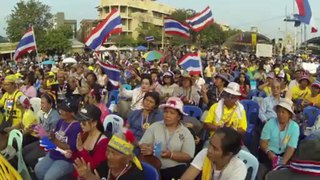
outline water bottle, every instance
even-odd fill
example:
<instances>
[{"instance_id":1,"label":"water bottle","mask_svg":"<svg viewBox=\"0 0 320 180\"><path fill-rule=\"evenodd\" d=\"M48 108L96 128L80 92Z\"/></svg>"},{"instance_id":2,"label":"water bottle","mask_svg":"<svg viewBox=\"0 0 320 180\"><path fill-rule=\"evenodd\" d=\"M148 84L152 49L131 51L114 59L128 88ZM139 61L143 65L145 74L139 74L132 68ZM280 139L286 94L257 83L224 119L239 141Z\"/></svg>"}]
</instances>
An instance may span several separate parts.
<instances>
[{"instance_id":1,"label":"water bottle","mask_svg":"<svg viewBox=\"0 0 320 180\"><path fill-rule=\"evenodd\" d=\"M156 142L154 145L154 156L158 157L158 159L161 155L161 150L162 142L158 141L160 142Z\"/></svg>"}]
</instances>

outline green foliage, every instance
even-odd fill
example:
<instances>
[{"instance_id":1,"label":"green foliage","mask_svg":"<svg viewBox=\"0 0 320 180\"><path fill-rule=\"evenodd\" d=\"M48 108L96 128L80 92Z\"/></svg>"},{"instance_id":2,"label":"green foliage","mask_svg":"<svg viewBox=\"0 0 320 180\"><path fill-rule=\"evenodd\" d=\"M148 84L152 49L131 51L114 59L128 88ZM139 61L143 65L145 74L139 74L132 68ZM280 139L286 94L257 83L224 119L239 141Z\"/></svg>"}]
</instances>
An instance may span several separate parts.
<instances>
[{"instance_id":1,"label":"green foliage","mask_svg":"<svg viewBox=\"0 0 320 180\"><path fill-rule=\"evenodd\" d=\"M52 25L51 23L52 15L50 12L50 7L37 0L28 0L26 1L19 1L14 8L6 21L8 26L7 25L6 31L7 35L11 42L15 42L20 40L22 36L30 26L32 24L35 30L36 37L40 37L43 35L38 33L44 33L44 30L50 29Z\"/></svg>"},{"instance_id":2,"label":"green foliage","mask_svg":"<svg viewBox=\"0 0 320 180\"><path fill-rule=\"evenodd\" d=\"M67 52L71 47L71 43L65 33L58 28L59 29L54 29L49 31L39 42L39 48L41 52L45 52L49 55L60 54Z\"/></svg>"},{"instance_id":3,"label":"green foliage","mask_svg":"<svg viewBox=\"0 0 320 180\"><path fill-rule=\"evenodd\" d=\"M153 36L156 42L157 41L161 41L162 39L162 30L161 28L149 23L144 23L138 26L137 30L139 34L137 41L139 44L146 43L145 37L149 36Z\"/></svg>"},{"instance_id":4,"label":"green foliage","mask_svg":"<svg viewBox=\"0 0 320 180\"><path fill-rule=\"evenodd\" d=\"M198 40L199 44L205 47L206 47L209 45L221 45L226 39L225 34L219 24L214 23L212 24L200 32L199 35Z\"/></svg>"},{"instance_id":5,"label":"green foliage","mask_svg":"<svg viewBox=\"0 0 320 180\"><path fill-rule=\"evenodd\" d=\"M66 38L71 39L73 38L73 30L71 26L67 25L64 25L60 26L57 30L62 32Z\"/></svg>"},{"instance_id":6,"label":"green foliage","mask_svg":"<svg viewBox=\"0 0 320 180\"><path fill-rule=\"evenodd\" d=\"M117 43L119 46L120 47L128 45L128 46L132 46L136 45L136 42L131 35L122 34L120 35L115 35L111 37L112 41Z\"/></svg>"}]
</instances>

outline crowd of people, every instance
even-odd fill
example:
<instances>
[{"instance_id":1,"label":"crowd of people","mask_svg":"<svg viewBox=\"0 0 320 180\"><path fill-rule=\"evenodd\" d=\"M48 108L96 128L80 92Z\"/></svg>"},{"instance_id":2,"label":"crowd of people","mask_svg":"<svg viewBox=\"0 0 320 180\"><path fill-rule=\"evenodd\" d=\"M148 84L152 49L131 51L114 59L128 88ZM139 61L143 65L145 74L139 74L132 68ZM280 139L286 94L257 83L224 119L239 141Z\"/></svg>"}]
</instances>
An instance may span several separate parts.
<instances>
[{"instance_id":1,"label":"crowd of people","mask_svg":"<svg viewBox=\"0 0 320 180\"><path fill-rule=\"evenodd\" d=\"M2 110L0 121L0 152L14 167L18 166L14 156L17 150L17 146L7 146L11 130L18 129L23 135L23 158L33 179L45 180L76 179L97 180L103 178L109 180L149 179L144 172L144 163L154 167L162 180L180 179L185 180L197 179L210 180L273 179L317 179L320 174L319 169L320 158L318 154L320 142L317 123L311 127L305 127L305 119L301 114L306 107L320 108L320 67L314 75L301 67L301 57L283 58L259 58L249 54L215 49L197 50L202 55L203 73L186 71L179 67L178 61L189 49L173 47L167 50L162 60L146 61L139 52L112 52L102 60L118 67L122 73L117 87L111 82L98 61L102 61L98 56L76 56L78 64L64 64L58 57L55 65L44 65L30 60L19 62L10 67L3 63L1 71L1 92L0 106ZM124 125L114 130L104 126L106 119L113 114L120 116ZM238 154L245 151L260 162L256 167L250 167ZM260 111L254 115L243 105L244 101L256 102ZM201 110L199 117L186 113L186 106ZM33 99L41 99L41 109L34 106ZM307 135L303 134L306 129L313 131ZM257 175L251 168L259 169Z\"/></svg>"}]
</instances>

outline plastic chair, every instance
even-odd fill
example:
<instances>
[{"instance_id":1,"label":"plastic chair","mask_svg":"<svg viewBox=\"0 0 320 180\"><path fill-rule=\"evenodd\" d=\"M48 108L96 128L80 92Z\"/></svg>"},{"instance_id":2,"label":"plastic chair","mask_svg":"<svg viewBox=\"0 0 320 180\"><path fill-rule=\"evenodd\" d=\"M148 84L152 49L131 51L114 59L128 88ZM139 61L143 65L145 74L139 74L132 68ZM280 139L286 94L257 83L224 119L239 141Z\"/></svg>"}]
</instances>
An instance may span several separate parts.
<instances>
[{"instance_id":1,"label":"plastic chair","mask_svg":"<svg viewBox=\"0 0 320 180\"><path fill-rule=\"evenodd\" d=\"M203 112L202 111L199 107L190 105L186 105L183 107L183 111L189 115L189 116L197 118L199 120L200 120Z\"/></svg>"},{"instance_id":2,"label":"plastic chair","mask_svg":"<svg viewBox=\"0 0 320 180\"><path fill-rule=\"evenodd\" d=\"M305 118L307 121L307 123L308 127L312 127L314 125L318 115L320 114L320 109L316 107L312 106L309 106L303 109L303 114Z\"/></svg>"},{"instance_id":3,"label":"plastic chair","mask_svg":"<svg viewBox=\"0 0 320 180\"><path fill-rule=\"evenodd\" d=\"M23 159L22 150L23 134L18 130L14 129L10 131L8 142L8 146L10 146L14 147L13 144L14 140L16 141L17 147L17 151L16 155L18 158L18 167L17 169L18 171L22 176L24 180L30 180L32 179L28 171L28 169Z\"/></svg>"},{"instance_id":4,"label":"plastic chair","mask_svg":"<svg viewBox=\"0 0 320 180\"><path fill-rule=\"evenodd\" d=\"M109 108L111 104L117 104L118 102L118 98L120 91L118 90L113 90L109 92L107 107Z\"/></svg>"},{"instance_id":5,"label":"plastic chair","mask_svg":"<svg viewBox=\"0 0 320 180\"><path fill-rule=\"evenodd\" d=\"M267 98L267 95L265 91L259 91L259 92L258 96L261 97L265 98L266 96Z\"/></svg>"},{"instance_id":6,"label":"plastic chair","mask_svg":"<svg viewBox=\"0 0 320 180\"><path fill-rule=\"evenodd\" d=\"M10 180L22 180L22 178L18 171L17 170L13 168L11 164L0 154L0 179L3 180L7 179Z\"/></svg>"},{"instance_id":7,"label":"plastic chair","mask_svg":"<svg viewBox=\"0 0 320 180\"><path fill-rule=\"evenodd\" d=\"M41 98L35 97L33 98L31 98L30 101L31 104L35 114L37 114L37 112L41 110Z\"/></svg>"},{"instance_id":8,"label":"plastic chair","mask_svg":"<svg viewBox=\"0 0 320 180\"><path fill-rule=\"evenodd\" d=\"M142 164L144 174L145 178L145 180L159 180L159 175L156 169L152 166L147 163L143 162L141 162Z\"/></svg>"},{"instance_id":9,"label":"plastic chair","mask_svg":"<svg viewBox=\"0 0 320 180\"><path fill-rule=\"evenodd\" d=\"M250 180L255 180L259 167L259 163L256 157L250 153L244 150L240 150L238 154L238 158L242 160L246 166L249 172L250 169L252 169L252 172Z\"/></svg>"},{"instance_id":10,"label":"plastic chair","mask_svg":"<svg viewBox=\"0 0 320 180\"><path fill-rule=\"evenodd\" d=\"M247 98L252 99L254 97L258 97L259 93L259 92L256 88L254 91L252 88L249 92L249 97Z\"/></svg>"},{"instance_id":11,"label":"plastic chair","mask_svg":"<svg viewBox=\"0 0 320 180\"><path fill-rule=\"evenodd\" d=\"M123 84L123 88L127 90L132 90L132 86L128 84Z\"/></svg>"},{"instance_id":12,"label":"plastic chair","mask_svg":"<svg viewBox=\"0 0 320 180\"><path fill-rule=\"evenodd\" d=\"M119 116L114 114L111 114L107 116L106 115L106 119L105 117L103 124L105 132L106 131L112 132L112 134L117 133L120 129L121 128L122 128L124 124L124 120Z\"/></svg>"}]
</instances>

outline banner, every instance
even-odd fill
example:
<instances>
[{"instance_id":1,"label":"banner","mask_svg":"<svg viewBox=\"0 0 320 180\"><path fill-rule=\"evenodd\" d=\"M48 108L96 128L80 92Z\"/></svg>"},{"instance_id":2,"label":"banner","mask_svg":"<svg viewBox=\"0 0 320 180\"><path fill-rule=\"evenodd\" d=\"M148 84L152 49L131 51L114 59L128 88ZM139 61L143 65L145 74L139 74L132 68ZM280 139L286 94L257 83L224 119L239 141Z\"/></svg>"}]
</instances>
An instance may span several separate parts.
<instances>
[{"instance_id":1,"label":"banner","mask_svg":"<svg viewBox=\"0 0 320 180\"><path fill-rule=\"evenodd\" d=\"M273 53L273 46L269 44L257 44L256 47L256 56L259 57L272 57Z\"/></svg>"},{"instance_id":2,"label":"banner","mask_svg":"<svg viewBox=\"0 0 320 180\"><path fill-rule=\"evenodd\" d=\"M254 47L257 43L257 34L253 32L251 34L251 42Z\"/></svg>"}]
</instances>

